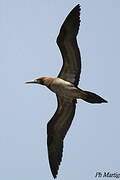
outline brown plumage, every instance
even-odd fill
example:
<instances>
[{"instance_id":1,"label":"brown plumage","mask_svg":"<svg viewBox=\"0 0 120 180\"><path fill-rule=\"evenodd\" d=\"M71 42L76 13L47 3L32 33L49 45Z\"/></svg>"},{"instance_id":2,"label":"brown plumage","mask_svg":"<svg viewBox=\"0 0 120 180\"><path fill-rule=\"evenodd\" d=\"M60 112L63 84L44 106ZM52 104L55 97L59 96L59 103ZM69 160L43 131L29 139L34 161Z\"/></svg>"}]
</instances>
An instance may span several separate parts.
<instances>
[{"instance_id":1,"label":"brown plumage","mask_svg":"<svg viewBox=\"0 0 120 180\"><path fill-rule=\"evenodd\" d=\"M60 30L60 32L57 38L57 43L60 49L63 59L63 65L59 74L57 78L52 78L44 77L36 79L35 80L26 82L27 83L36 83L44 85L47 87L56 94L57 98L58 106L56 111L54 115L50 121L48 122L47 129L47 137L48 155L50 167L53 177L56 178L61 160L62 160L63 148L63 141L66 134L72 122L75 113L76 105L76 99L81 99L87 102L92 103L104 103L108 102L99 96L91 92L87 91L85 91L77 87L79 81L81 69L81 58L79 49L77 43L76 36L77 36L80 24L80 10L81 10L79 5L77 5L69 14L65 20Z\"/></svg>"}]
</instances>

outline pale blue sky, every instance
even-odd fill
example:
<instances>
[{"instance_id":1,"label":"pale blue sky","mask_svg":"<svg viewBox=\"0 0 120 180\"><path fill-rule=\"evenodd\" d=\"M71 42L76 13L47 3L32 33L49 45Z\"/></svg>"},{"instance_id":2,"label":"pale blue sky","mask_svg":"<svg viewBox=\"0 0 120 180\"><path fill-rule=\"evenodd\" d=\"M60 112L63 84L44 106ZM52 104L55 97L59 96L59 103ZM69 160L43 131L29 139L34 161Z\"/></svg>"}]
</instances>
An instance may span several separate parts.
<instances>
[{"instance_id":1,"label":"pale blue sky","mask_svg":"<svg viewBox=\"0 0 120 180\"><path fill-rule=\"evenodd\" d=\"M55 95L44 87L39 85L31 86L25 85L24 81L32 79L41 76L56 76L61 68L62 60L59 50L56 44L56 38L61 25L66 17L73 7L79 3L81 4L81 25L78 37L78 42L81 50L82 60L82 69L81 80L79 86L84 89L92 91L99 94L104 98L108 100L109 104L93 105L79 100L77 104L77 108L75 117L71 127L65 139L64 146L64 154L57 179L59 180L74 179L85 180L94 180L96 171L102 171L120 172L120 143L119 139L120 135L120 84L119 80L120 74L120 0L103 0L79 1L68 0L64 1L46 0L42 1L38 0L0 0L0 83L0 175L1 180L28 180L53 179L49 167L47 154L46 137L46 127L48 120L50 120L56 109L56 100Z\"/></svg>"}]
</instances>

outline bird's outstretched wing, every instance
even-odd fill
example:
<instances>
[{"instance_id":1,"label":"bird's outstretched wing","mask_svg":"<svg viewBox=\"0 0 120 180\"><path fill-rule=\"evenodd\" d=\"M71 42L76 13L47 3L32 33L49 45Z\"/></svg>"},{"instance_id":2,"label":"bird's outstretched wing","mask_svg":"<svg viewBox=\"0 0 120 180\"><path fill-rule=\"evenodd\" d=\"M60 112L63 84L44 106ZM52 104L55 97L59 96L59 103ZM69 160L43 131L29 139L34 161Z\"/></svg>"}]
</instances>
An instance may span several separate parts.
<instances>
[{"instance_id":1,"label":"bird's outstretched wing","mask_svg":"<svg viewBox=\"0 0 120 180\"><path fill-rule=\"evenodd\" d=\"M63 141L66 134L72 122L75 112L76 104L76 100L75 100L71 103L66 102L62 99L59 97L57 97L58 102L58 106L56 111L54 115L50 121L48 122L47 129L47 138L48 154L49 162L51 171L54 178L56 178L58 171L60 163L62 159L63 147Z\"/></svg>"},{"instance_id":2,"label":"bird's outstretched wing","mask_svg":"<svg viewBox=\"0 0 120 180\"><path fill-rule=\"evenodd\" d=\"M80 24L80 5L78 4L77 6L73 8L73 9L69 14L65 20L62 26L61 27L60 32L57 38L57 43L60 49L62 55L63 61L63 65L61 70L58 76L58 77L63 79L72 83L76 86L77 86L79 81L81 69L81 58L79 49L77 43L76 36L77 36Z\"/></svg>"}]
</instances>

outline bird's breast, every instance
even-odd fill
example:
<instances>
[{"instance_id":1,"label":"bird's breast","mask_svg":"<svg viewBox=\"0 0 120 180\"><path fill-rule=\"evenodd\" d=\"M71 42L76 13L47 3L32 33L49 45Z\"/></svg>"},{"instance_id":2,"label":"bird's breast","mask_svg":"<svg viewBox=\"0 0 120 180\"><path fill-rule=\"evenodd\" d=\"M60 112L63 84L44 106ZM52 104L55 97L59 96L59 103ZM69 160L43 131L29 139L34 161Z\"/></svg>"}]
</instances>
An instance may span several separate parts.
<instances>
[{"instance_id":1,"label":"bird's breast","mask_svg":"<svg viewBox=\"0 0 120 180\"><path fill-rule=\"evenodd\" d=\"M53 81L49 87L49 89L55 93L60 96L69 96L71 92L72 88L74 88L74 85L71 83L63 80L59 78L54 79Z\"/></svg>"}]
</instances>

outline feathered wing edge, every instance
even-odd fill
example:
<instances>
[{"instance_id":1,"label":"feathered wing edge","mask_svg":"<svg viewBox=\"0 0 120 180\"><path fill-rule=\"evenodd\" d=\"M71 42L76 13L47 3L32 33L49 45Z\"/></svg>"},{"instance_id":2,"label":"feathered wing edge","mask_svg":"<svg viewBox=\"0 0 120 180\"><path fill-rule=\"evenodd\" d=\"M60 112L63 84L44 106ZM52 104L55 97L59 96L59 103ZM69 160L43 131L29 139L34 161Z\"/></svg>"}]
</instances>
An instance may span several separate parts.
<instances>
[{"instance_id":1,"label":"feathered wing edge","mask_svg":"<svg viewBox=\"0 0 120 180\"><path fill-rule=\"evenodd\" d=\"M72 11L69 13L62 26L61 27L60 32L57 38L57 43L59 47L63 60L63 65L60 72L58 76L59 77L74 84L76 86L77 86L79 81L81 70L81 57L76 38L79 30L80 24L80 11L81 9L79 3L78 5L74 7Z\"/></svg>"},{"instance_id":2,"label":"feathered wing edge","mask_svg":"<svg viewBox=\"0 0 120 180\"><path fill-rule=\"evenodd\" d=\"M63 59L63 65L61 70L58 76L59 77L67 81L69 81L73 83L76 87L78 83L81 70L81 58L79 49L77 43L76 37L79 29L80 23L80 5L78 4L69 14L65 20L60 30L60 32L57 38L57 43L60 49ZM66 134L71 124L75 113L76 105L76 100L73 100L73 102L69 103L59 97L57 97L58 102L58 106L56 111L54 115L50 121L48 122L47 129L47 137L48 155L50 167L53 177L56 178L58 171L60 163L61 163L63 151L63 141Z\"/></svg>"},{"instance_id":3,"label":"feathered wing edge","mask_svg":"<svg viewBox=\"0 0 120 180\"><path fill-rule=\"evenodd\" d=\"M49 162L51 171L54 178L56 178L56 177L58 173L59 166L62 159L63 149L63 141L66 134L72 122L75 112L76 105L76 101L75 100L71 103L66 102L61 99L62 98L57 97L58 101L58 107L54 115L50 121L48 122L47 129L47 138L48 154Z\"/></svg>"}]
</instances>

